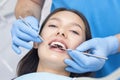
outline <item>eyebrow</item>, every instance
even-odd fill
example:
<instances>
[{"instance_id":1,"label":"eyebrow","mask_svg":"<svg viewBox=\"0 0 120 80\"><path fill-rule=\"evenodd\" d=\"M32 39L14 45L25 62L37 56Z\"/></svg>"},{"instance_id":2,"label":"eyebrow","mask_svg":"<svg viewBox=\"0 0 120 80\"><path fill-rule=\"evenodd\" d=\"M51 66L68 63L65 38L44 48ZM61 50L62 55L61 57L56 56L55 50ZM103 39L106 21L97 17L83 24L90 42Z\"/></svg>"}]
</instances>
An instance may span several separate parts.
<instances>
[{"instance_id":1,"label":"eyebrow","mask_svg":"<svg viewBox=\"0 0 120 80\"><path fill-rule=\"evenodd\" d=\"M82 25L80 25L77 23L73 23L71 24L77 26L82 30L83 30L81 26Z\"/></svg>"},{"instance_id":2,"label":"eyebrow","mask_svg":"<svg viewBox=\"0 0 120 80\"><path fill-rule=\"evenodd\" d=\"M78 26L81 30L83 30L81 26L82 25L77 24L79 23L74 23L73 21L72 25ZM60 19L56 18L52 18L49 20L53 20L62 21Z\"/></svg>"},{"instance_id":3,"label":"eyebrow","mask_svg":"<svg viewBox=\"0 0 120 80\"><path fill-rule=\"evenodd\" d=\"M52 18L49 20L53 20L62 21L60 19L56 18Z\"/></svg>"}]
</instances>

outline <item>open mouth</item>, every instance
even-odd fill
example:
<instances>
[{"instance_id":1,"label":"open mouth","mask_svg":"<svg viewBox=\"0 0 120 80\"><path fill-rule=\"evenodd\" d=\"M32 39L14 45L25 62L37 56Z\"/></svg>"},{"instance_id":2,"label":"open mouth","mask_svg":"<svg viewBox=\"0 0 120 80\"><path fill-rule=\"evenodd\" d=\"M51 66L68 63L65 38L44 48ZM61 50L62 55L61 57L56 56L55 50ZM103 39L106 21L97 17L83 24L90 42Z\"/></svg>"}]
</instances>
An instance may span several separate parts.
<instances>
[{"instance_id":1,"label":"open mouth","mask_svg":"<svg viewBox=\"0 0 120 80\"><path fill-rule=\"evenodd\" d=\"M55 41L57 42L52 42L49 44L50 48L58 49L62 51L66 51L67 48L66 48L65 44L64 44L60 42Z\"/></svg>"}]
</instances>

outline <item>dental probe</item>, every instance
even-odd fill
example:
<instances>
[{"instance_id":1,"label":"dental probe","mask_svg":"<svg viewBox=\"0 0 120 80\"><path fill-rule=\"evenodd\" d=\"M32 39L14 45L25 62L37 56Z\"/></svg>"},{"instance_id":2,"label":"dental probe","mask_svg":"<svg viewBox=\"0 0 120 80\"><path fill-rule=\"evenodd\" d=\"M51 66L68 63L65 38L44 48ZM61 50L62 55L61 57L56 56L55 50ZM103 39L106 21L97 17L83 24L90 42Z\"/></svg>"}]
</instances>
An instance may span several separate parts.
<instances>
[{"instance_id":1,"label":"dental probe","mask_svg":"<svg viewBox=\"0 0 120 80\"><path fill-rule=\"evenodd\" d=\"M109 58L105 57L96 55L92 54L91 54L88 52L83 52L84 55L93 57L102 59L107 60ZM63 49L66 51L69 50L69 49L65 49L67 50ZM70 49L70 50L71 50L72 49Z\"/></svg>"},{"instance_id":2,"label":"dental probe","mask_svg":"<svg viewBox=\"0 0 120 80\"><path fill-rule=\"evenodd\" d=\"M84 55L93 57L102 59L107 60L108 58L107 57L99 56L91 54L88 52L83 52ZM68 50L72 50L70 49L65 49L61 47L57 46L59 45L53 45L56 47L61 49L62 50L67 51Z\"/></svg>"},{"instance_id":3,"label":"dental probe","mask_svg":"<svg viewBox=\"0 0 120 80\"><path fill-rule=\"evenodd\" d=\"M24 17L23 19L20 15L19 17L25 25L29 27L29 28L33 28L32 27L29 23L24 20ZM43 42L44 39L39 35L39 37ZM37 33L39 34L39 32Z\"/></svg>"},{"instance_id":4,"label":"dental probe","mask_svg":"<svg viewBox=\"0 0 120 80\"><path fill-rule=\"evenodd\" d=\"M109 59L107 57L99 56L88 53L84 52L83 54L84 54L88 56L94 57L106 60Z\"/></svg>"}]
</instances>

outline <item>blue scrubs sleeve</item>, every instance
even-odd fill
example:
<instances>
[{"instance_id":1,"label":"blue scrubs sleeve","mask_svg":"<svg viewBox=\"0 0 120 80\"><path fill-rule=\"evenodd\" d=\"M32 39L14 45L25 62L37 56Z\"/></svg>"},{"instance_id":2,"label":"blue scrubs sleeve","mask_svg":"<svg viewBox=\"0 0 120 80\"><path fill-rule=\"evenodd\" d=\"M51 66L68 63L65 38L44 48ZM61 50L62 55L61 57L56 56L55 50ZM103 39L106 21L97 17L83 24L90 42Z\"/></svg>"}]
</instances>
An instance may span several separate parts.
<instances>
[{"instance_id":1,"label":"blue scrubs sleeve","mask_svg":"<svg viewBox=\"0 0 120 80\"><path fill-rule=\"evenodd\" d=\"M51 11L56 10L54 9L59 8L63 7L61 8L75 9L79 11L85 15L89 23L93 39L95 37L106 37L112 35L114 35L120 33L120 0L53 0L52 4ZM120 67L120 54L116 55L113 55L109 57L109 60L107 60L105 66L99 71L97 73L96 77L101 77L105 76L109 74L119 67Z\"/></svg>"}]
</instances>

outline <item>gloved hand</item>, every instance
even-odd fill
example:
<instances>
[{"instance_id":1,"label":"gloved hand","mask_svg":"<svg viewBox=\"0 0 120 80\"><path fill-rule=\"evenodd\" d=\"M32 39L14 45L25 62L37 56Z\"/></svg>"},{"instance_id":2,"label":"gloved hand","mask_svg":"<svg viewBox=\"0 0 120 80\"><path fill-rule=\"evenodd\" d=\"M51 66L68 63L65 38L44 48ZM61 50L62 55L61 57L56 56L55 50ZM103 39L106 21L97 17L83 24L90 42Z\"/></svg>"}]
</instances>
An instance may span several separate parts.
<instances>
[{"instance_id":1,"label":"gloved hand","mask_svg":"<svg viewBox=\"0 0 120 80\"><path fill-rule=\"evenodd\" d=\"M43 41L39 38L38 29L38 24L39 24L37 19L35 17L29 16L23 19L25 20L25 21L29 23L32 27L30 29L30 25L29 27L25 24L23 23L21 19L16 20L13 24L11 31L12 39L12 47L15 52L19 54L21 53L21 50L19 48L20 46L25 48L30 49L32 48L32 44L31 46L28 42L32 41L36 42L40 42Z\"/></svg>"},{"instance_id":2,"label":"gloved hand","mask_svg":"<svg viewBox=\"0 0 120 80\"><path fill-rule=\"evenodd\" d=\"M90 52L94 55L107 57L109 55L113 54L117 52L119 47L119 43L118 39L114 36L109 36L111 37L101 38L94 38L90 40L83 42L80 46L75 49L77 50L68 50L68 54L71 56L72 60L68 59L65 59L65 63L69 66L65 68L67 69L66 70L70 72L81 73L87 72L100 70L103 66L105 62L105 60L103 59L93 57L84 55L83 52L86 52L84 51L90 50Z\"/></svg>"}]
</instances>

